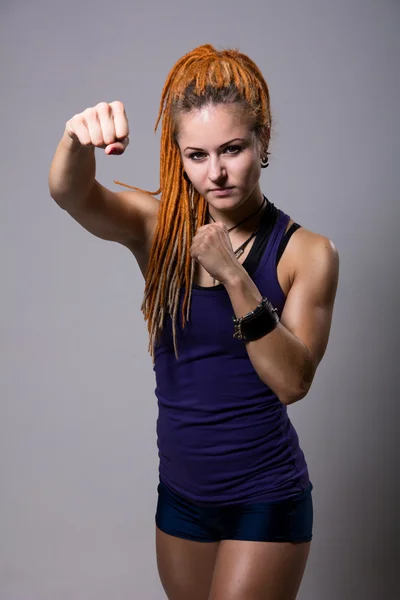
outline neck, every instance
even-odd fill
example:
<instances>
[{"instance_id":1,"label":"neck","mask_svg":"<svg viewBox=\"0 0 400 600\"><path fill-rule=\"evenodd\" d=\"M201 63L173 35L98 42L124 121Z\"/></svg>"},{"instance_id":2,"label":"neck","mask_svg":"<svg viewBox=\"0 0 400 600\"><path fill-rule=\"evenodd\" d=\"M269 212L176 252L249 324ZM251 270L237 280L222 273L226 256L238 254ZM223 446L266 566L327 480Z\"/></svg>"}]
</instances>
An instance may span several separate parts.
<instances>
[{"instance_id":1,"label":"neck","mask_svg":"<svg viewBox=\"0 0 400 600\"><path fill-rule=\"evenodd\" d=\"M217 210L209 204L208 209L208 214L206 220L207 224L214 223L213 219L216 221L223 222L228 229L234 227L242 221L248 218L238 229L242 231L252 230L254 228L254 224L259 220L265 209L266 208L262 206L264 202L264 197L260 189L258 188L239 206L229 210ZM265 201L265 207L269 202ZM254 214L254 218L250 216Z\"/></svg>"}]
</instances>

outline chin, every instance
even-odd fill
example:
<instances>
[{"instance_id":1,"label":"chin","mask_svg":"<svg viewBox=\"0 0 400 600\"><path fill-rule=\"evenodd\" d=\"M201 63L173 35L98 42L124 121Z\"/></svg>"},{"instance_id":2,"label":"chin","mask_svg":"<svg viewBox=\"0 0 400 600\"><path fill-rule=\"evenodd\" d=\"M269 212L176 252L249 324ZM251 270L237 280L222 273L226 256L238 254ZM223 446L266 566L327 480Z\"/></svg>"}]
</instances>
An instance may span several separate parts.
<instances>
[{"instance_id":1,"label":"chin","mask_svg":"<svg viewBox=\"0 0 400 600\"><path fill-rule=\"evenodd\" d=\"M215 205L216 208L219 207L222 209L224 207L229 208L233 208L242 206L246 201L249 196L235 190L232 193L226 196L209 195L207 199L210 199L210 204Z\"/></svg>"},{"instance_id":2,"label":"chin","mask_svg":"<svg viewBox=\"0 0 400 600\"><path fill-rule=\"evenodd\" d=\"M226 197L216 198L215 197L210 200L211 201L207 200L208 204L216 209L216 210L221 211L228 210L226 211L233 210L242 205L243 201L238 201L236 198L234 199L230 197Z\"/></svg>"}]
</instances>

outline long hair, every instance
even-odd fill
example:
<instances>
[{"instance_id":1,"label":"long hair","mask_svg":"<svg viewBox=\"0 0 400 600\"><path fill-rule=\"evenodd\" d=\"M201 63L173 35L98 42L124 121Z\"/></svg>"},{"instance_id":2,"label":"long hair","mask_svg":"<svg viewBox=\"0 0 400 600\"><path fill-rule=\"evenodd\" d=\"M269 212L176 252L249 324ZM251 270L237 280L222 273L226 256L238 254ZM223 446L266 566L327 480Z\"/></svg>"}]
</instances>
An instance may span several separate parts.
<instances>
[{"instance_id":1,"label":"long hair","mask_svg":"<svg viewBox=\"0 0 400 600\"><path fill-rule=\"evenodd\" d=\"M154 345L158 344L166 315L171 315L175 355L178 359L176 322L181 290L184 285L185 293L182 306L182 328L189 319L190 305L195 263L190 254L191 244L197 229L205 223L207 212L207 203L191 184L185 180L177 138L180 114L210 105L227 104L240 104L246 111L253 130L266 154L269 146L271 127L271 112L268 86L260 70L250 58L235 49L217 51L212 45L206 44L196 48L182 57L174 66L168 76L163 88L155 132L162 117L162 127L160 157L160 188L154 193L116 181L115 183L153 195L161 194L157 225L150 253L149 263L146 271L144 296L141 309L148 324L149 338L149 351L154 360Z\"/></svg>"}]
</instances>

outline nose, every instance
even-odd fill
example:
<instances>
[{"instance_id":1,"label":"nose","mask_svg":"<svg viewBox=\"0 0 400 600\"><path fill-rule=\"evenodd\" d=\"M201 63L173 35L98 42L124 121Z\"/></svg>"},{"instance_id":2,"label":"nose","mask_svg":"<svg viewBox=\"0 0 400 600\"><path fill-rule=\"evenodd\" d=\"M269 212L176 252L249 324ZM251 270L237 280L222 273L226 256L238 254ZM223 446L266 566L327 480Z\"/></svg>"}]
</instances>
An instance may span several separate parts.
<instances>
[{"instance_id":1,"label":"nose","mask_svg":"<svg viewBox=\"0 0 400 600\"><path fill-rule=\"evenodd\" d=\"M208 166L208 176L210 181L215 184L218 184L226 178L226 170L218 157L211 157L210 155Z\"/></svg>"}]
</instances>

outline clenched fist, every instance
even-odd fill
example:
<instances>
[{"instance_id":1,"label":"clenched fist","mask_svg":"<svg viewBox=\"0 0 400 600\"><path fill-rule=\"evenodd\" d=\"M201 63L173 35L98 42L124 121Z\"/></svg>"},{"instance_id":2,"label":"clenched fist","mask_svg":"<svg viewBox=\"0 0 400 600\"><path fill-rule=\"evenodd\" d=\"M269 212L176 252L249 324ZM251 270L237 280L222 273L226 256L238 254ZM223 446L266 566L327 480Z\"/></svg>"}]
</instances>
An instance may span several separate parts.
<instances>
[{"instance_id":1,"label":"clenched fist","mask_svg":"<svg viewBox=\"0 0 400 600\"><path fill-rule=\"evenodd\" d=\"M114 154L122 154L129 143L129 126L123 103L119 101L115 101L110 103L100 102L96 106L87 108L81 113L74 115L66 124L66 132L73 140L77 141L83 146L87 147L91 146L95 147L104 148L107 155Z\"/></svg>"}]
</instances>

